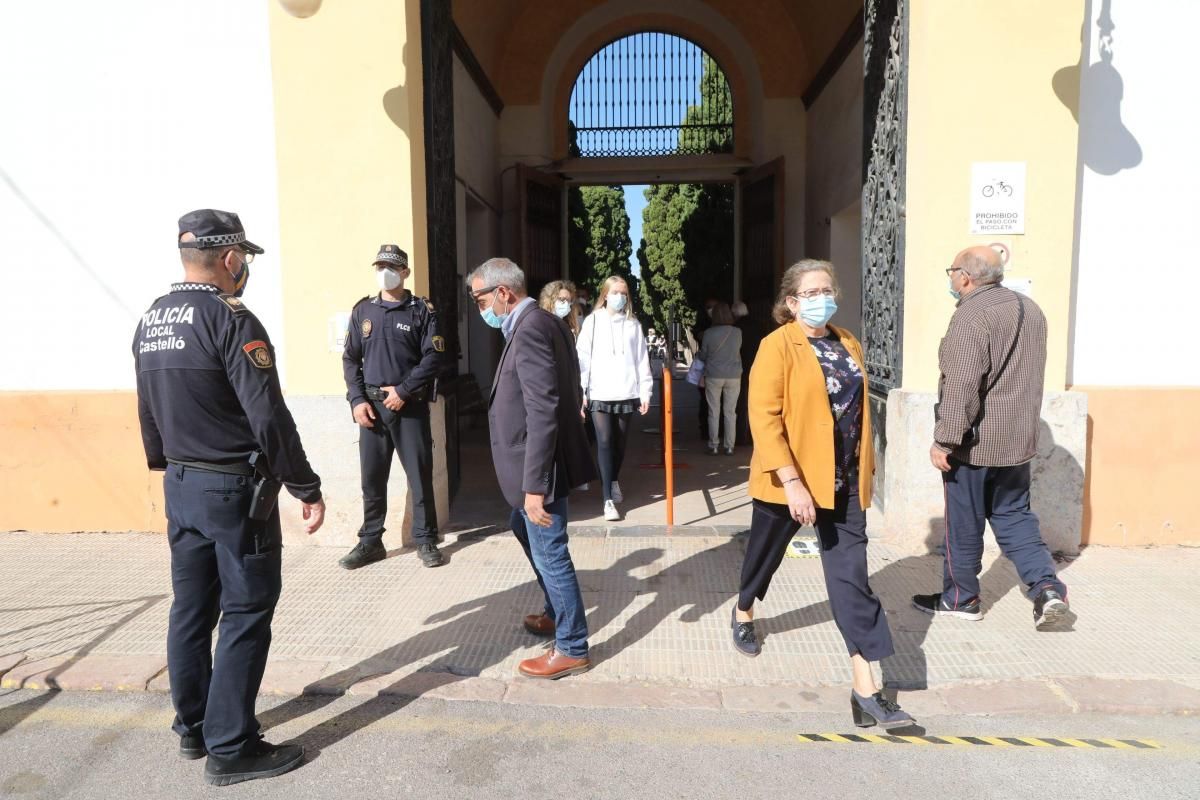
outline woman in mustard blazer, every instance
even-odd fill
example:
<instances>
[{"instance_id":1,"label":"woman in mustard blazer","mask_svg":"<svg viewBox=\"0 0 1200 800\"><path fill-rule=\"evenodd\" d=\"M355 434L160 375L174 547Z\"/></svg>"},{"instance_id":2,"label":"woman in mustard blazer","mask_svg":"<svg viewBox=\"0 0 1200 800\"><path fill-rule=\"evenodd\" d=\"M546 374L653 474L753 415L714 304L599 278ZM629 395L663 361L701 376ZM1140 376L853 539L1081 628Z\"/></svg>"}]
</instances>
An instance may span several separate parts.
<instances>
[{"instance_id":1,"label":"woman in mustard blazer","mask_svg":"<svg viewBox=\"0 0 1200 800\"><path fill-rule=\"evenodd\" d=\"M748 411L754 447L750 468L749 492L753 500L752 523L732 625L734 647L744 655L755 656L762 650L754 631L753 610L755 599L762 600L793 536L802 525L816 525L820 541L822 564L833 617L847 645L853 672L851 707L855 724L863 728L878 723L886 727L913 725L915 720L877 690L869 663L894 654L892 640L881 603L868 584L865 508L870 505L874 460L866 377L860 343L846 330L828 324L836 309L837 283L831 263L805 259L786 270L773 314L780 327L763 339L750 376Z\"/></svg>"}]
</instances>

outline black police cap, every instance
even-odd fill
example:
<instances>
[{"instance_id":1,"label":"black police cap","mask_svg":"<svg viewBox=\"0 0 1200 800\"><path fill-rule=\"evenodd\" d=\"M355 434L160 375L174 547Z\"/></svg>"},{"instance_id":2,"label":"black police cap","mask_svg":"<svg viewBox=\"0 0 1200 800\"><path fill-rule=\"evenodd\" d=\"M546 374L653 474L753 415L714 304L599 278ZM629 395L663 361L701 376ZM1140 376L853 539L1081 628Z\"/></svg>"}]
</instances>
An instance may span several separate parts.
<instances>
[{"instance_id":1,"label":"black police cap","mask_svg":"<svg viewBox=\"0 0 1200 800\"><path fill-rule=\"evenodd\" d=\"M187 213L178 220L179 236L189 232L196 237L193 241L179 242L179 248L207 249L234 246L257 255L265 252L262 248L247 240L243 225L236 213L212 209L201 209Z\"/></svg>"},{"instance_id":2,"label":"black police cap","mask_svg":"<svg viewBox=\"0 0 1200 800\"><path fill-rule=\"evenodd\" d=\"M393 244L385 244L381 246L373 264L385 263L398 269L408 269L408 254L398 246Z\"/></svg>"}]
</instances>

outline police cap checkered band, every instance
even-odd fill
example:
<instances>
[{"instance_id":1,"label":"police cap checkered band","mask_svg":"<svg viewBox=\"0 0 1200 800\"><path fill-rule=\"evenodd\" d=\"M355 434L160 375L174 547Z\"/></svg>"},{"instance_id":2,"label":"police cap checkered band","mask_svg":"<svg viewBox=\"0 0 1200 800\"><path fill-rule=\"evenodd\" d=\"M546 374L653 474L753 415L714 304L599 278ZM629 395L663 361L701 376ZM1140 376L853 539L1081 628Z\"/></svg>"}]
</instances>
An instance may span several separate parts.
<instances>
[{"instance_id":1,"label":"police cap checkered band","mask_svg":"<svg viewBox=\"0 0 1200 800\"><path fill-rule=\"evenodd\" d=\"M179 248L208 249L235 246L253 254L262 254L264 249L247 240L244 228L237 214L213 209L201 209L190 212L179 219L179 236L189 232L194 236L194 240L179 243Z\"/></svg>"},{"instance_id":2,"label":"police cap checkered band","mask_svg":"<svg viewBox=\"0 0 1200 800\"><path fill-rule=\"evenodd\" d=\"M377 255L373 263L378 264L382 263L390 265L400 269L404 269L408 268L408 258L406 253L396 245L390 244L386 244L381 246Z\"/></svg>"}]
</instances>

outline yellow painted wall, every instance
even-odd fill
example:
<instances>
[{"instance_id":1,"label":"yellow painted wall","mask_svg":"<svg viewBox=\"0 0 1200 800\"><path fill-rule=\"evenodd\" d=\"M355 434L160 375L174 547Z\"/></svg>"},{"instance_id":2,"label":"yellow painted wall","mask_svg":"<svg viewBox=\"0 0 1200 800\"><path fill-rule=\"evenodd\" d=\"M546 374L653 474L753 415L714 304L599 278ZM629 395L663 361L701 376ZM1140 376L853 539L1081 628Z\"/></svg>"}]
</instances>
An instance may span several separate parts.
<instances>
[{"instance_id":1,"label":"yellow painted wall","mask_svg":"<svg viewBox=\"0 0 1200 800\"><path fill-rule=\"evenodd\" d=\"M1000 240L1012 249L1009 276L1033 278L1033 297L1047 314L1050 335L1045 389L1062 391L1066 382L1075 208L1078 127L1071 113L1055 95L1051 82L1056 70L1078 63L1085 0L952 0L913 0L911 11L908 88L908 126L903 383L910 390L933 391L938 381L937 348L955 305L947 294L945 269L960 248ZM969 234L970 168L974 161L1027 161L1026 234L1009 236L976 236Z\"/></svg>"},{"instance_id":2,"label":"yellow painted wall","mask_svg":"<svg viewBox=\"0 0 1200 800\"><path fill-rule=\"evenodd\" d=\"M423 295L428 291L419 0L358 0L323 4L319 12L307 19L292 18L272 1L270 23L275 105L288 389L291 394L343 394L340 354L329 351L328 321L337 311L348 311L356 300L376 289L371 262L380 243L397 242L409 253L414 278L409 288Z\"/></svg>"},{"instance_id":3,"label":"yellow painted wall","mask_svg":"<svg viewBox=\"0 0 1200 800\"><path fill-rule=\"evenodd\" d=\"M1082 543L1118 546L1181 544L1200 545L1200 528L1195 509L1195 479L1200 460L1200 429L1193 421L1200 404L1200 388L1110 387L1075 386L1071 389L1088 393L1088 445Z\"/></svg>"},{"instance_id":4,"label":"yellow painted wall","mask_svg":"<svg viewBox=\"0 0 1200 800\"><path fill-rule=\"evenodd\" d=\"M0 531L20 529L53 532L94 531L166 531L161 473L147 471L137 415L136 395L132 392L4 392L0 394Z\"/></svg>"}]
</instances>

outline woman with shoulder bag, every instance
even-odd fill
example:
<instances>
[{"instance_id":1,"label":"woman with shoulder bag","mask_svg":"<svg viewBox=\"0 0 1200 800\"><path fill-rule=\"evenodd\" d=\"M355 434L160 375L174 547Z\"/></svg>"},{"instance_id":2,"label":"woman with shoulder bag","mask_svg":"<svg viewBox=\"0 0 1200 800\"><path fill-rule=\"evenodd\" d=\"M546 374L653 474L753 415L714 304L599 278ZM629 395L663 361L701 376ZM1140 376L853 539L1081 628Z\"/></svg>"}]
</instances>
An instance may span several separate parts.
<instances>
[{"instance_id":1,"label":"woman with shoulder bag","mask_svg":"<svg viewBox=\"0 0 1200 800\"><path fill-rule=\"evenodd\" d=\"M877 690L870 664L895 653L884 611L868 580L865 508L870 504L874 462L870 411L861 345L847 330L827 324L836 310L837 283L831 263L805 259L786 270L773 316L782 326L763 339L750 375L749 415L754 445L749 492L753 500L752 524L732 621L733 645L743 655L756 656L762 651L753 626L754 601L763 599L790 542L801 526L815 525L819 537L823 571L833 618L846 644L852 667L851 709L854 723L863 728L877 723L886 728L913 725L914 719Z\"/></svg>"},{"instance_id":2,"label":"woman with shoulder bag","mask_svg":"<svg viewBox=\"0 0 1200 800\"><path fill-rule=\"evenodd\" d=\"M601 476L605 520L619 521L620 513L615 505L625 499L618 481L633 412L647 413L653 386L647 343L640 324L635 317L627 283L619 276L608 277L601 287L594 312L583 322L577 344L584 401L583 413L590 413L596 433L597 458Z\"/></svg>"},{"instance_id":3,"label":"woman with shoulder bag","mask_svg":"<svg viewBox=\"0 0 1200 800\"><path fill-rule=\"evenodd\" d=\"M704 389L708 408L708 440L707 451L709 455L718 455L718 433L725 455L733 455L736 432L736 406L741 387L742 362L740 353L742 340L742 331L734 325L734 319L729 305L720 301L712 310L712 326L705 330L697 358L703 362Z\"/></svg>"}]
</instances>

